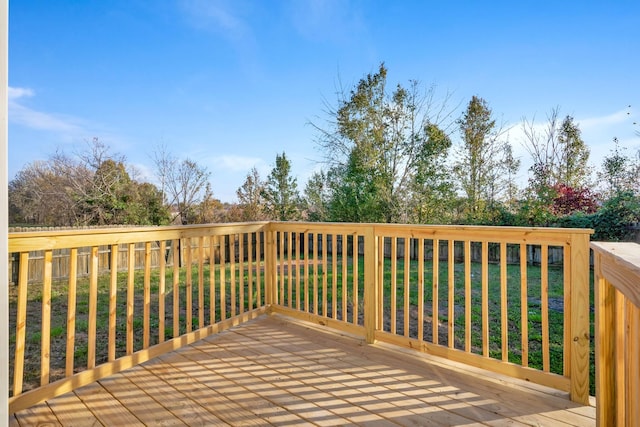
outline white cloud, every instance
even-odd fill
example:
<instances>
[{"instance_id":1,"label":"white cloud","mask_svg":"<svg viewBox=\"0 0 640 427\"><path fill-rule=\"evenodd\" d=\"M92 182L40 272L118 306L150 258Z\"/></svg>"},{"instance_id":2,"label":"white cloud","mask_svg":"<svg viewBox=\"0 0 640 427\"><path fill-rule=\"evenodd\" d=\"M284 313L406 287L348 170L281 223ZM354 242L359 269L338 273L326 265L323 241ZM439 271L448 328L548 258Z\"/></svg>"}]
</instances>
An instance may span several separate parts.
<instances>
[{"instance_id":1,"label":"white cloud","mask_svg":"<svg viewBox=\"0 0 640 427\"><path fill-rule=\"evenodd\" d=\"M311 40L327 40L338 43L350 42L366 33L366 27L357 10L351 2L336 0L291 0L290 5L293 24L300 34Z\"/></svg>"},{"instance_id":2,"label":"white cloud","mask_svg":"<svg viewBox=\"0 0 640 427\"><path fill-rule=\"evenodd\" d=\"M188 23L195 28L216 31L221 33L226 37L237 40L250 36L250 28L241 17L241 10L238 8L241 2L224 0L220 1L198 0L184 0L179 3Z\"/></svg>"},{"instance_id":3,"label":"white cloud","mask_svg":"<svg viewBox=\"0 0 640 427\"><path fill-rule=\"evenodd\" d=\"M261 158L232 155L223 155L225 156L214 157L213 161L215 165L232 172L241 172L248 173L251 168L255 167L259 170L264 168L265 162Z\"/></svg>"},{"instance_id":4,"label":"white cloud","mask_svg":"<svg viewBox=\"0 0 640 427\"><path fill-rule=\"evenodd\" d=\"M54 114L38 111L24 105L20 100L36 96L35 93L31 88L8 87L8 96L9 120L14 123L34 129L57 132L67 134L74 134L83 133L83 127L80 120L76 118L68 116Z\"/></svg>"},{"instance_id":5,"label":"white cloud","mask_svg":"<svg viewBox=\"0 0 640 427\"><path fill-rule=\"evenodd\" d=\"M585 131L592 129L601 129L623 123L628 120L629 114L628 110L625 109L608 115L577 120L580 126L581 130Z\"/></svg>"},{"instance_id":6,"label":"white cloud","mask_svg":"<svg viewBox=\"0 0 640 427\"><path fill-rule=\"evenodd\" d=\"M34 96L34 94L33 90L29 88L9 87L8 88L8 96L9 102L11 102L20 98L26 97L30 97Z\"/></svg>"}]
</instances>

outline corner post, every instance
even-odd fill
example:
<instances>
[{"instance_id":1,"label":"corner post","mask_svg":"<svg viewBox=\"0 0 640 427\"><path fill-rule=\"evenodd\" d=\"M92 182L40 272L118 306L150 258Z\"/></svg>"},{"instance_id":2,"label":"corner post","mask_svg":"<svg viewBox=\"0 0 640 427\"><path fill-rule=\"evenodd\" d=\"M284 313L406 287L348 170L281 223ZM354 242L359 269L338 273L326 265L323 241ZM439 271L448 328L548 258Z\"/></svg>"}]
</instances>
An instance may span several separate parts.
<instances>
[{"instance_id":1,"label":"corner post","mask_svg":"<svg viewBox=\"0 0 640 427\"><path fill-rule=\"evenodd\" d=\"M589 405L589 368L590 346L590 311L589 288L589 234L576 234L571 235L570 239L571 291L571 330L570 395L572 401L585 405Z\"/></svg>"},{"instance_id":2,"label":"corner post","mask_svg":"<svg viewBox=\"0 0 640 427\"><path fill-rule=\"evenodd\" d=\"M602 427L616 425L616 393L615 380L616 376L615 349L616 340L615 311L616 300L615 289L604 277L602 273L602 255L596 249L594 263L595 319L595 347L596 385L596 425Z\"/></svg>"},{"instance_id":3,"label":"corner post","mask_svg":"<svg viewBox=\"0 0 640 427\"><path fill-rule=\"evenodd\" d=\"M274 284L275 260L274 232L272 230L271 223L268 223L264 229L266 242L265 243L266 247L265 266L264 270L265 278L265 302L267 306L267 311L271 313L271 307L274 303L274 292L273 288Z\"/></svg>"},{"instance_id":4,"label":"corner post","mask_svg":"<svg viewBox=\"0 0 640 427\"><path fill-rule=\"evenodd\" d=\"M377 256L378 252L377 247L378 242L375 233L375 226L371 225L365 229L364 240L364 316L365 338L367 343L371 344L375 343L375 333L377 321L378 306L378 278L376 274Z\"/></svg>"}]
</instances>

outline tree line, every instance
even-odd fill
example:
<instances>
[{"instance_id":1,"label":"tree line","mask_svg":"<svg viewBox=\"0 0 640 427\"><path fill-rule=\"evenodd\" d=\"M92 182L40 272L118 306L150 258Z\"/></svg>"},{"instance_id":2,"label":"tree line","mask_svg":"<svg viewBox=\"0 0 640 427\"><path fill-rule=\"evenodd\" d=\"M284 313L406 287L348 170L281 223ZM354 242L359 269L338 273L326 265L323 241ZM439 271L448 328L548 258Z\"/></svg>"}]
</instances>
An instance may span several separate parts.
<instances>
[{"instance_id":1,"label":"tree line","mask_svg":"<svg viewBox=\"0 0 640 427\"><path fill-rule=\"evenodd\" d=\"M381 64L375 73L365 75L353 88L339 91L335 106L328 105L323 123L313 123L321 153L320 169L312 174L301 192L285 152L277 155L272 170L264 180L254 166L236 192L238 202L225 205L212 196L209 170L190 159L179 159L160 146L153 155L157 186L137 179L139 175L121 156L111 155L101 140L93 139L85 152L72 157L58 152L45 161L33 162L22 169L9 185L10 223L30 223L39 225L172 224L269 220L289 221L370 222L433 224L473 224L584 227L594 228L598 239L624 239L630 225L640 221L640 156L629 155L614 137L614 148L597 169L589 164L590 152L573 117L561 115L559 107L551 110L542 124L524 118L521 131L530 162L527 184L521 186L518 174L521 166L504 125L499 123L486 100L474 95L457 118L449 106L450 94L438 99L434 87L425 87L417 81L389 86L385 64Z\"/></svg>"}]
</instances>

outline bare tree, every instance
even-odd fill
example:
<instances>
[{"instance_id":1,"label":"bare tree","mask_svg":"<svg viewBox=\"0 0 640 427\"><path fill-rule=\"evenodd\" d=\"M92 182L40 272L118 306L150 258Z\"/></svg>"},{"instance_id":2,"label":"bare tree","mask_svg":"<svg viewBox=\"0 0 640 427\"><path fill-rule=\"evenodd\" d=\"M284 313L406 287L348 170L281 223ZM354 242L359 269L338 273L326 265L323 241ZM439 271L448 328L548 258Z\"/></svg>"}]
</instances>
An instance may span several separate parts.
<instances>
[{"instance_id":1,"label":"bare tree","mask_svg":"<svg viewBox=\"0 0 640 427\"><path fill-rule=\"evenodd\" d=\"M190 159L179 160L173 155L167 151L165 147L160 147L154 154L154 161L156 168L156 175L161 183L162 194L168 205L174 212L172 222L179 218L181 224L188 224L190 216L194 216L192 210L209 195L207 184L209 183L210 173L207 168Z\"/></svg>"},{"instance_id":2,"label":"bare tree","mask_svg":"<svg viewBox=\"0 0 640 427\"><path fill-rule=\"evenodd\" d=\"M236 192L240 206L242 210L241 217L242 221L259 221L265 219L265 201L263 195L265 184L262 180L257 169L254 166L247 175L245 180L241 187L238 188Z\"/></svg>"}]
</instances>

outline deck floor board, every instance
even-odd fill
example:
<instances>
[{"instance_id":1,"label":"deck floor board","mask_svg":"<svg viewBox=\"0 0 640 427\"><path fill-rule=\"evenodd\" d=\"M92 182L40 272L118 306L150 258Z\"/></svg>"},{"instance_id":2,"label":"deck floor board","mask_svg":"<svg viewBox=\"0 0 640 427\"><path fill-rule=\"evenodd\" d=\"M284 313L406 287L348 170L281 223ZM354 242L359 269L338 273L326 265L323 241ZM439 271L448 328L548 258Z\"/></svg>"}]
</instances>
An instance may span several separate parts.
<instances>
[{"instance_id":1,"label":"deck floor board","mask_svg":"<svg viewBox=\"0 0 640 427\"><path fill-rule=\"evenodd\" d=\"M386 345L368 345L352 337L324 330L316 326L275 316L264 316L51 400L15 414L10 424L24 426L45 422L49 425L209 425L258 426L277 425L446 426L520 426L524 425L575 426L595 426L595 409L571 403L562 393L520 381L507 379L475 369L466 370L448 362L391 348Z\"/></svg>"}]
</instances>

